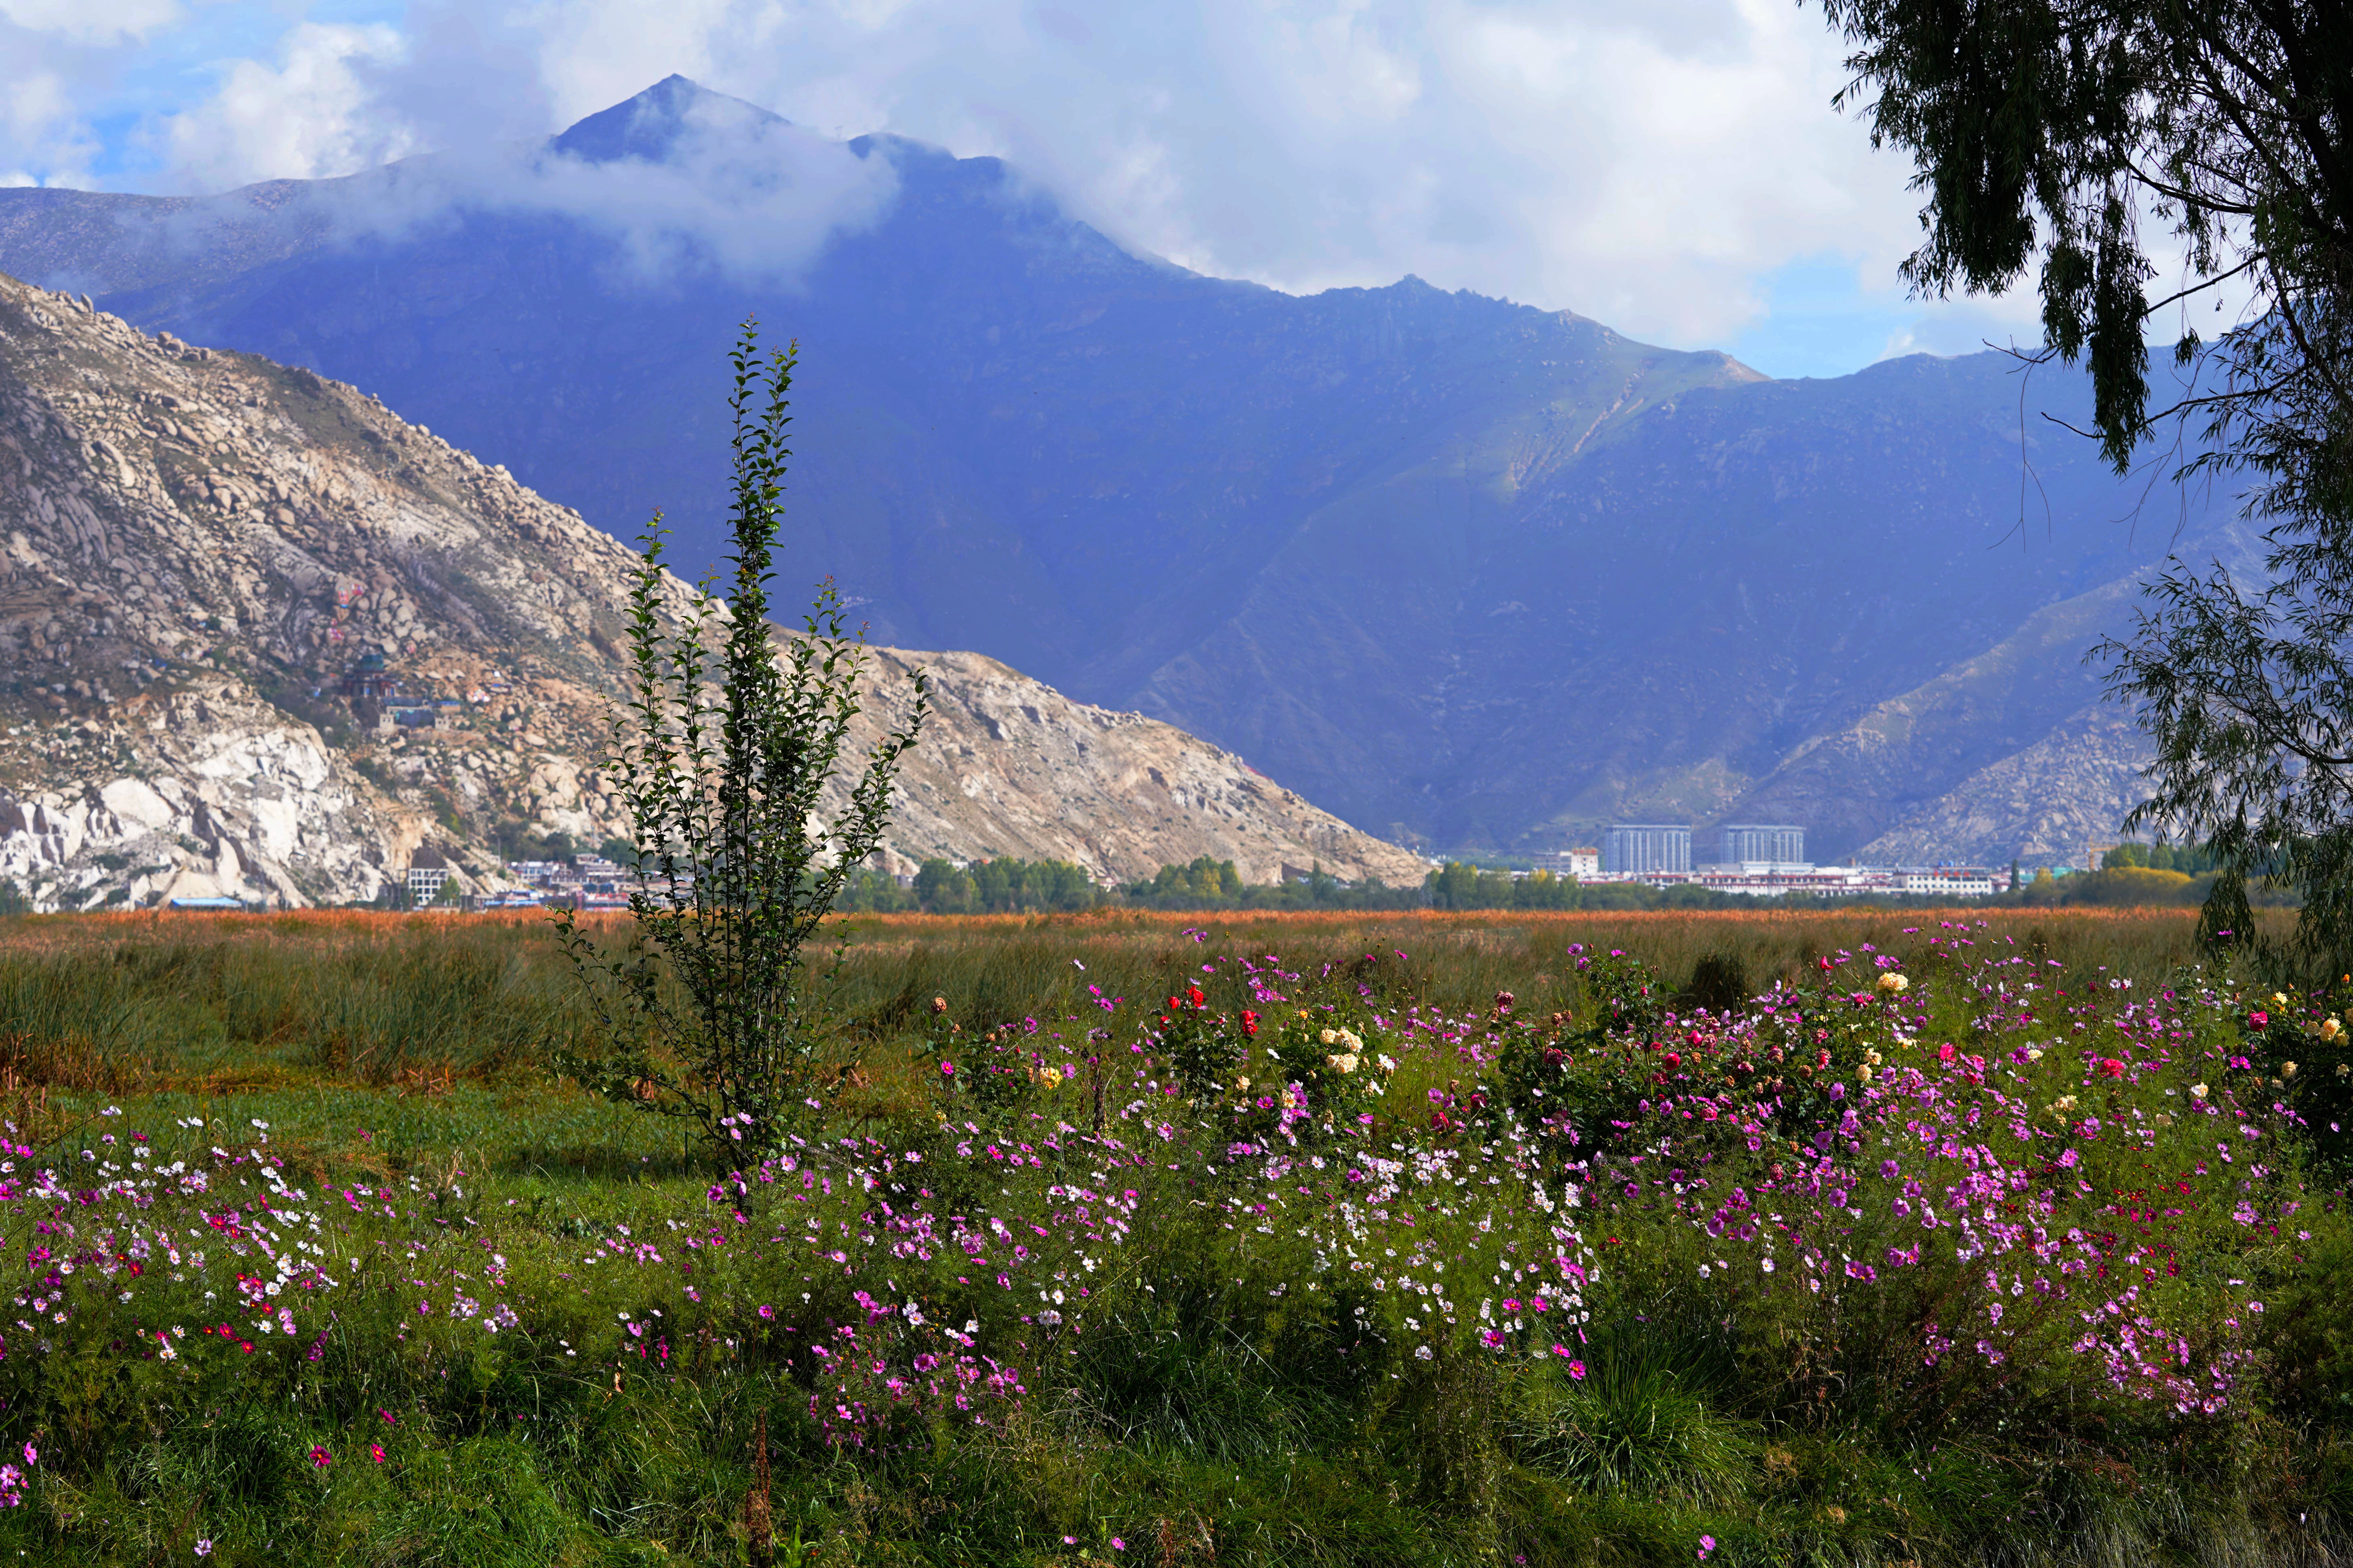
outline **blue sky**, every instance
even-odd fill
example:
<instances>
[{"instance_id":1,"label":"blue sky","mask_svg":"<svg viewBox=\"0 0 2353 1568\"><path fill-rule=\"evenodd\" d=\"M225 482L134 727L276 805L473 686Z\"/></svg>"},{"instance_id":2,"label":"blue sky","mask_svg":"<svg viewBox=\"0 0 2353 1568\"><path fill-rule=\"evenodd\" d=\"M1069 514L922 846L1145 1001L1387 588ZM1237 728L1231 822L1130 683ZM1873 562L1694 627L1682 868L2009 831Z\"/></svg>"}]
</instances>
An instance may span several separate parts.
<instances>
[{"instance_id":1,"label":"blue sky","mask_svg":"<svg viewBox=\"0 0 2353 1568\"><path fill-rule=\"evenodd\" d=\"M1908 163L1870 148L1864 125L1831 109L1842 51L1815 9L1776 0L1510 3L1506 0L1174 0L1118 5L990 0L537 0L466 5L351 0L0 0L0 180L157 192L215 190L261 178L332 175L411 153L543 134L677 70L830 134L886 131L1014 162L1117 239L1203 270L1295 290L1392 281L1402 275L1588 315L1647 342L1723 350L1775 376L1836 375L1905 352L1954 353L2033 337L2030 300L1923 302L1905 296L1894 269L1919 233Z\"/></svg>"}]
</instances>

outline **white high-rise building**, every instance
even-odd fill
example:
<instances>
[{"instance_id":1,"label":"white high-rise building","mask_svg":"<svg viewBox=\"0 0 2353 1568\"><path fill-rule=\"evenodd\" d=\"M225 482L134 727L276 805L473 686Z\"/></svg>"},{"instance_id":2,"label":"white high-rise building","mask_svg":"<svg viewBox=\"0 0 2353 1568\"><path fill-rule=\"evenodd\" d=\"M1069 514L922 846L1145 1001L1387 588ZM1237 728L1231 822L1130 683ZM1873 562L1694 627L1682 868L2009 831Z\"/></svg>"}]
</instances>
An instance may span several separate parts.
<instances>
[{"instance_id":1,"label":"white high-rise building","mask_svg":"<svg viewBox=\"0 0 2353 1568\"><path fill-rule=\"evenodd\" d=\"M1692 833L1689 825L1612 824L1607 833L1604 871L1620 874L1666 872L1689 873L1691 867Z\"/></svg>"},{"instance_id":2,"label":"white high-rise building","mask_svg":"<svg viewBox=\"0 0 2353 1568\"><path fill-rule=\"evenodd\" d=\"M1726 865L1758 863L1792 866L1806 864L1803 826L1782 825L1725 824L1718 830L1720 840L1719 862Z\"/></svg>"}]
</instances>

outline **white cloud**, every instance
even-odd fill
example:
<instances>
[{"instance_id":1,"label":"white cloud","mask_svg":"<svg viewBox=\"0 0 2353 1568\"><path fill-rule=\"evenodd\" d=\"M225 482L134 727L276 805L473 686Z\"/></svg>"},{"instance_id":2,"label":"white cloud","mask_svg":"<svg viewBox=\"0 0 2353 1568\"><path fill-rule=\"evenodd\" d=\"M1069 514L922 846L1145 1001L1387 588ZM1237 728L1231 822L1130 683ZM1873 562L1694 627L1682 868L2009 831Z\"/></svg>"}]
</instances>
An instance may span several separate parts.
<instances>
[{"instance_id":1,"label":"white cloud","mask_svg":"<svg viewBox=\"0 0 2353 1568\"><path fill-rule=\"evenodd\" d=\"M397 61L406 47L402 34L387 25L353 26L303 23L290 28L280 41L275 66L245 58L218 65L219 88L208 100L163 119L161 137L178 181L194 188L215 189L273 178L308 179L346 174L417 151L410 129L376 114L374 95L364 86L363 68Z\"/></svg>"},{"instance_id":2,"label":"white cloud","mask_svg":"<svg viewBox=\"0 0 2353 1568\"><path fill-rule=\"evenodd\" d=\"M47 35L71 44L100 46L139 41L183 18L177 0L0 0L0 20L32 33Z\"/></svg>"}]
</instances>

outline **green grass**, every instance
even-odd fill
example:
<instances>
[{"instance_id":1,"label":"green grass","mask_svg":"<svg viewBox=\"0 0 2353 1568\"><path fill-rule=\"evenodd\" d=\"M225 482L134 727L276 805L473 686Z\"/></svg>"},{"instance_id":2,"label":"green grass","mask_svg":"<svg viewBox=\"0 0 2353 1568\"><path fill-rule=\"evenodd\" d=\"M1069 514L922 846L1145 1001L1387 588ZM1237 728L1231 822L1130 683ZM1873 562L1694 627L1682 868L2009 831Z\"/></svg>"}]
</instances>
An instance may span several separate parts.
<instances>
[{"instance_id":1,"label":"green grass","mask_svg":"<svg viewBox=\"0 0 2353 1568\"><path fill-rule=\"evenodd\" d=\"M2248 1033L2245 1003L2168 1006L2179 1040L2115 1027L2193 955L2188 918L2041 915L1965 931L1909 914L1805 919L1237 920L1191 938L1181 921L873 921L830 995L831 1032L811 1079L810 1149L738 1188L670 1121L582 1095L543 1067L552 1044L587 1038L560 961L529 925L436 921L0 921L0 1097L26 1145L0 1214L26 1287L67 1322L0 1302L0 1442L39 1448L21 1507L0 1510L0 1556L50 1563L743 1563L754 1423L765 1419L782 1563L2315 1563L2343 1551L2353 1482L2353 1350L2335 1304L2353 1257L2329 1137L2299 1133L2274 1102L2324 1130L2344 1051L2311 1035ZM2046 1229L2113 1235L2061 1302L1982 1290L1988 1263L2025 1279L2019 1250L1966 1260L1892 1205L1916 1175L1932 1194L1974 1165L1918 1153L1903 1126L1834 1136L1869 1051L1962 1106L1998 1089L2026 1109L2023 1143L1998 1113L1969 1135L2052 1194ZM2075 1338L2153 1247L2132 1311L2230 1386L2211 1415L2123 1394ZM211 1184L143 1207L24 1195L31 1167L91 1192L136 1130ZM1867 944L1901 956L1902 1001L1813 996L1833 1066L1816 1074L1747 995L1782 979L1869 992ZM1168 1095L1160 1002L1192 979L1205 985L1200 1037L1254 1083L1186 1107ZM235 1282L276 1267L253 1243L273 1226L337 1285L280 1290L298 1331L260 1332ZM1595 1032L1607 988L1569 943L1654 961L1664 1019ZM1376 1097L1296 1043L1345 1026L1398 1062ZM2189 1107L2192 1082L2254 1129L2225 1167ZM918 1356L976 1357L969 1410L921 1392ZM1313 1102L1293 1150L1254 1096L1300 1074ZM1274 954L1291 974L1281 1005L1253 998L1232 959ZM1762 1122L1680 1115L1753 1100L1768 1075L1789 1108ZM1841 1205L1810 1189L1812 1131L1827 1126ZM2083 1134L2047 1108L2061 1097L2143 1141ZM187 1256L121 1273L139 1229ZM1994 981L2026 997L2031 1026L1995 1023ZM1706 1223L1733 1190L1750 1195L1723 1236ZM1595 1109L1547 1129L1545 1100Z\"/></svg>"}]
</instances>

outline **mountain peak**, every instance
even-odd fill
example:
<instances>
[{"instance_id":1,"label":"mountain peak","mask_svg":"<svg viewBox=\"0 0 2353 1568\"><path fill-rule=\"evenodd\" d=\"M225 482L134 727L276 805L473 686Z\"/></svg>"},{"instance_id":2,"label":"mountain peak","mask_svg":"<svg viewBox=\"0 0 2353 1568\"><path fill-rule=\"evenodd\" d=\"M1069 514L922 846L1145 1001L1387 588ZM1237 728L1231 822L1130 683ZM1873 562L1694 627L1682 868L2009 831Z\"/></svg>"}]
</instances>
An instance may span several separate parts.
<instances>
[{"instance_id":1,"label":"mountain peak","mask_svg":"<svg viewBox=\"0 0 2353 1568\"><path fill-rule=\"evenodd\" d=\"M592 164L628 161L666 162L687 132L699 127L785 126L790 122L759 106L708 89L675 72L626 100L580 120L552 140L553 150Z\"/></svg>"}]
</instances>

